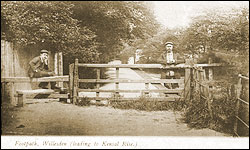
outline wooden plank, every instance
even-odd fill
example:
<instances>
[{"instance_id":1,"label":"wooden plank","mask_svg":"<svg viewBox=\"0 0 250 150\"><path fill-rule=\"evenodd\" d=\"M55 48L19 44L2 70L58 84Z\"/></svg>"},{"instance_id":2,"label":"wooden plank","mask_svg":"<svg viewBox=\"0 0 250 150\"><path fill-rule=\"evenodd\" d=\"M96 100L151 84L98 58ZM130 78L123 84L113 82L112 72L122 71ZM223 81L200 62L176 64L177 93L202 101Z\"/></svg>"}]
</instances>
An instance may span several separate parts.
<instances>
[{"instance_id":1,"label":"wooden plank","mask_svg":"<svg viewBox=\"0 0 250 150\"><path fill-rule=\"evenodd\" d=\"M190 82L191 76L191 70L190 68L186 68L185 70L184 85L184 99L186 100L190 100L191 94L190 90L191 88L191 80ZM185 63L187 65L191 65L192 67L192 60L188 60L188 58Z\"/></svg>"},{"instance_id":2,"label":"wooden plank","mask_svg":"<svg viewBox=\"0 0 250 150\"><path fill-rule=\"evenodd\" d=\"M235 114L236 118L234 124L234 132L237 133L238 129L238 119L237 118L239 114L239 111L240 101L237 99L240 98L240 94L242 89L242 85L241 82L242 78L239 78L238 83L238 85L237 83L235 90L236 88L236 96L237 100L236 103Z\"/></svg>"},{"instance_id":3,"label":"wooden plank","mask_svg":"<svg viewBox=\"0 0 250 150\"><path fill-rule=\"evenodd\" d=\"M52 76L48 77L36 78L32 78L32 79L28 77L7 77L1 78L1 82L13 82L17 83L30 82L47 82L56 81L54 82L61 81L69 81L69 76L67 75L65 76Z\"/></svg>"},{"instance_id":4,"label":"wooden plank","mask_svg":"<svg viewBox=\"0 0 250 150\"><path fill-rule=\"evenodd\" d=\"M188 68L192 68L193 66L191 65L180 64L173 66L163 66L160 64L87 64L79 63L79 67L83 67L98 68L157 68L172 69L177 68L175 69L180 68L178 69L184 68L182 69ZM197 67L215 67L222 66L222 64L218 63L215 63L211 64L195 64L194 66Z\"/></svg>"},{"instance_id":5,"label":"wooden plank","mask_svg":"<svg viewBox=\"0 0 250 150\"><path fill-rule=\"evenodd\" d=\"M115 87L116 91L115 89L116 93L115 94L115 98L118 98L119 96L119 91L118 93L119 87L119 82L117 82L115 83ZM119 79L119 68L116 68L116 79Z\"/></svg>"},{"instance_id":6,"label":"wooden plank","mask_svg":"<svg viewBox=\"0 0 250 150\"><path fill-rule=\"evenodd\" d=\"M209 68L208 70L208 74L210 75L208 75L209 81L213 80L213 68ZM208 63L211 64L212 62L212 58L209 58Z\"/></svg>"},{"instance_id":7,"label":"wooden plank","mask_svg":"<svg viewBox=\"0 0 250 150\"><path fill-rule=\"evenodd\" d=\"M10 101L13 106L17 105L17 103L16 99L14 95L15 95L15 87L13 82L11 82L9 83L10 87Z\"/></svg>"},{"instance_id":8,"label":"wooden plank","mask_svg":"<svg viewBox=\"0 0 250 150\"><path fill-rule=\"evenodd\" d=\"M56 102L60 100L58 99L50 98L52 99L47 98L45 99L27 99L24 101L24 105L31 104L40 103L44 103L52 101L56 101Z\"/></svg>"},{"instance_id":9,"label":"wooden plank","mask_svg":"<svg viewBox=\"0 0 250 150\"><path fill-rule=\"evenodd\" d=\"M237 76L241 78L249 81L249 77L242 76L240 73L239 75Z\"/></svg>"},{"instance_id":10,"label":"wooden plank","mask_svg":"<svg viewBox=\"0 0 250 150\"><path fill-rule=\"evenodd\" d=\"M213 118L212 110L211 106L213 99L213 90L208 86L207 85L208 91L208 99L207 100L209 113L211 118Z\"/></svg>"},{"instance_id":11,"label":"wooden plank","mask_svg":"<svg viewBox=\"0 0 250 150\"><path fill-rule=\"evenodd\" d=\"M97 68L96 72L97 76L97 81L101 80L100 79L100 68ZM97 83L97 87L95 88L99 89L100 88L100 84ZM96 97L99 97L99 92L96 92ZM80 82L80 81L79 80L79 82Z\"/></svg>"},{"instance_id":12,"label":"wooden plank","mask_svg":"<svg viewBox=\"0 0 250 150\"><path fill-rule=\"evenodd\" d=\"M34 90L17 90L16 92L19 94L50 94L56 92L54 90L50 89L38 89Z\"/></svg>"},{"instance_id":13,"label":"wooden plank","mask_svg":"<svg viewBox=\"0 0 250 150\"><path fill-rule=\"evenodd\" d=\"M73 85L74 79L73 81L74 76L73 78L74 72L74 64L70 64L69 67L69 86L70 98L70 102L73 103Z\"/></svg>"},{"instance_id":14,"label":"wooden plank","mask_svg":"<svg viewBox=\"0 0 250 150\"><path fill-rule=\"evenodd\" d=\"M145 83L145 89L148 90L149 90L149 83ZM146 94L144 95L149 96L149 93L147 92L144 93Z\"/></svg>"},{"instance_id":15,"label":"wooden plank","mask_svg":"<svg viewBox=\"0 0 250 150\"><path fill-rule=\"evenodd\" d=\"M58 53L56 52L54 56L54 71L57 76L58 74Z\"/></svg>"},{"instance_id":16,"label":"wooden plank","mask_svg":"<svg viewBox=\"0 0 250 150\"><path fill-rule=\"evenodd\" d=\"M40 95L39 96L42 95L44 95L40 97L43 97L43 99L46 95L46 98L68 98L68 94L53 93L50 93L52 94L26 94L26 98L32 99L37 98L35 99L40 99L36 97L39 97L37 96Z\"/></svg>"},{"instance_id":17,"label":"wooden plank","mask_svg":"<svg viewBox=\"0 0 250 150\"><path fill-rule=\"evenodd\" d=\"M74 72L74 77L73 92L73 104L76 104L77 103L78 95L78 83L79 85L78 78L79 80L78 71L78 59L75 59Z\"/></svg>"},{"instance_id":18,"label":"wooden plank","mask_svg":"<svg viewBox=\"0 0 250 150\"><path fill-rule=\"evenodd\" d=\"M176 93L181 93L183 90L183 88L178 88L180 89L157 89L141 90L119 90L121 89L117 90L110 90L94 89L78 89L79 92L113 92L128 93L135 93L148 92L163 93L167 93L171 94Z\"/></svg>"},{"instance_id":19,"label":"wooden plank","mask_svg":"<svg viewBox=\"0 0 250 150\"><path fill-rule=\"evenodd\" d=\"M26 98L25 94L21 93L19 93L17 99L18 103L17 101L17 106L19 107L23 107L23 103L26 99L24 98Z\"/></svg>"},{"instance_id":20,"label":"wooden plank","mask_svg":"<svg viewBox=\"0 0 250 150\"><path fill-rule=\"evenodd\" d=\"M123 79L99 79L101 80L93 79L79 79L79 82L90 83L118 83L116 82L123 83L183 83L184 81L184 79L147 79L139 80Z\"/></svg>"},{"instance_id":21,"label":"wooden plank","mask_svg":"<svg viewBox=\"0 0 250 150\"><path fill-rule=\"evenodd\" d=\"M249 129L249 125L242 120L242 119L237 116L236 117L237 119Z\"/></svg>"},{"instance_id":22,"label":"wooden plank","mask_svg":"<svg viewBox=\"0 0 250 150\"><path fill-rule=\"evenodd\" d=\"M86 100L104 100L119 101L128 101L141 100L141 98L140 97L128 98L118 98L120 99L105 97L87 97ZM154 100L157 101L175 101L180 99L182 97L148 97L146 98L145 99L145 100L154 101Z\"/></svg>"},{"instance_id":23,"label":"wooden plank","mask_svg":"<svg viewBox=\"0 0 250 150\"><path fill-rule=\"evenodd\" d=\"M62 52L59 52L58 55L58 74L59 76L63 76L63 57ZM58 85L59 83L59 87L63 88L63 82L59 82Z\"/></svg>"},{"instance_id":24,"label":"wooden plank","mask_svg":"<svg viewBox=\"0 0 250 150\"><path fill-rule=\"evenodd\" d=\"M247 102L244 100L240 98L238 98L238 100L247 105L249 105L249 102Z\"/></svg>"}]
</instances>

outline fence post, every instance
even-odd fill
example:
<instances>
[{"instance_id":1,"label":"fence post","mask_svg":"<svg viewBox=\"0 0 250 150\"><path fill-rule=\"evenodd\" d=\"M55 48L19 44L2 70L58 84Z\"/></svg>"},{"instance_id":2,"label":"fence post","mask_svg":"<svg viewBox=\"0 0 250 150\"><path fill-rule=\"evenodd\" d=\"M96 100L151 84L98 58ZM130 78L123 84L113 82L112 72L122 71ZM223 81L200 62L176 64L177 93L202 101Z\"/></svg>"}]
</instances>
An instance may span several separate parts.
<instances>
[{"instance_id":1,"label":"fence post","mask_svg":"<svg viewBox=\"0 0 250 150\"><path fill-rule=\"evenodd\" d=\"M212 81L213 79L213 68L210 67L208 70L209 73L208 78L209 76L209 81ZM210 57L208 60L208 64L211 64L212 63L212 59Z\"/></svg>"},{"instance_id":2,"label":"fence post","mask_svg":"<svg viewBox=\"0 0 250 150\"><path fill-rule=\"evenodd\" d=\"M149 83L145 83L145 89L148 90L149 90ZM149 96L149 92L145 92L145 96Z\"/></svg>"},{"instance_id":3,"label":"fence post","mask_svg":"<svg viewBox=\"0 0 250 150\"><path fill-rule=\"evenodd\" d=\"M160 78L162 79L166 79L166 71L168 70L161 68L160 71L161 71L161 75ZM162 93L158 94L162 97L167 96L167 94ZM164 85L168 83L163 83L163 86L166 86Z\"/></svg>"},{"instance_id":4,"label":"fence post","mask_svg":"<svg viewBox=\"0 0 250 150\"><path fill-rule=\"evenodd\" d=\"M115 98L117 101L119 94L120 93L116 90L119 90L119 82L117 82L115 83L116 87ZM119 68L116 68L116 79L119 79Z\"/></svg>"},{"instance_id":5,"label":"fence post","mask_svg":"<svg viewBox=\"0 0 250 150\"><path fill-rule=\"evenodd\" d=\"M10 91L10 101L12 105L16 106L17 104L17 100L15 96L15 89L14 82L9 82L10 87L9 85Z\"/></svg>"},{"instance_id":6,"label":"fence post","mask_svg":"<svg viewBox=\"0 0 250 150\"><path fill-rule=\"evenodd\" d=\"M211 104L213 100L213 87L214 86L210 85L208 87L208 95L209 93L208 98L208 106L210 113L211 117L213 117L212 113ZM208 80L211 81L213 80L213 68L208 68ZM208 62L208 64L211 64L212 63L212 59L213 58L209 57Z\"/></svg>"},{"instance_id":7,"label":"fence post","mask_svg":"<svg viewBox=\"0 0 250 150\"><path fill-rule=\"evenodd\" d=\"M239 102L240 95L242 88L241 80L243 79L239 78L238 83L236 86L236 105L235 116L234 129L234 133L238 136L239 136L237 132L238 124L238 119L237 119L239 112L240 100Z\"/></svg>"},{"instance_id":8,"label":"fence post","mask_svg":"<svg viewBox=\"0 0 250 150\"><path fill-rule=\"evenodd\" d=\"M192 76L191 78L192 73L191 72L191 68L186 68L185 70L184 85L184 100L190 100L191 94L191 80ZM193 64L191 59L186 59L185 64L187 65L191 65Z\"/></svg>"},{"instance_id":9,"label":"fence post","mask_svg":"<svg viewBox=\"0 0 250 150\"><path fill-rule=\"evenodd\" d=\"M97 76L97 81L101 80L100 79L100 68L97 68L96 72ZM100 87L100 85L101 84L97 83L97 89L101 88ZM96 92L96 96L98 99L99 96L99 92Z\"/></svg>"},{"instance_id":10,"label":"fence post","mask_svg":"<svg viewBox=\"0 0 250 150\"><path fill-rule=\"evenodd\" d=\"M59 76L63 76L63 57L62 52L59 52L58 55L58 74ZM59 83L59 87L63 88L63 82L59 82L58 85Z\"/></svg>"},{"instance_id":11,"label":"fence post","mask_svg":"<svg viewBox=\"0 0 250 150\"><path fill-rule=\"evenodd\" d=\"M78 95L78 82L79 84L78 79L79 79L78 74L78 59L75 59L74 70L74 77L73 92L73 104L76 104L77 103Z\"/></svg>"},{"instance_id":12,"label":"fence post","mask_svg":"<svg viewBox=\"0 0 250 150\"><path fill-rule=\"evenodd\" d=\"M70 103L73 103L73 93L74 79L74 64L75 63L69 65L69 85L70 99Z\"/></svg>"}]
</instances>

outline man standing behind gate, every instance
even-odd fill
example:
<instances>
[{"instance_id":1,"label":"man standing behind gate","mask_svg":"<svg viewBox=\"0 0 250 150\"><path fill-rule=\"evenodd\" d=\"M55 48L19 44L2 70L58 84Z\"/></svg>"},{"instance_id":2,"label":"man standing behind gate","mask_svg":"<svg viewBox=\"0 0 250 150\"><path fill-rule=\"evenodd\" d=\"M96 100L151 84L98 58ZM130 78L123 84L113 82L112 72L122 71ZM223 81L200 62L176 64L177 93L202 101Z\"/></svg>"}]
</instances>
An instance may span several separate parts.
<instances>
[{"instance_id":1,"label":"man standing behind gate","mask_svg":"<svg viewBox=\"0 0 250 150\"><path fill-rule=\"evenodd\" d=\"M185 60L177 53L173 53L173 43L171 42L166 42L165 45L165 50L161 55L157 61L162 64L165 65L174 65L182 63L185 63ZM174 72L174 69L168 69L166 72L162 71L161 74L161 79L180 79L181 75L177 68ZM179 87L178 83L174 83L168 84L165 83L164 86L170 89L170 88L174 89Z\"/></svg>"}]
</instances>

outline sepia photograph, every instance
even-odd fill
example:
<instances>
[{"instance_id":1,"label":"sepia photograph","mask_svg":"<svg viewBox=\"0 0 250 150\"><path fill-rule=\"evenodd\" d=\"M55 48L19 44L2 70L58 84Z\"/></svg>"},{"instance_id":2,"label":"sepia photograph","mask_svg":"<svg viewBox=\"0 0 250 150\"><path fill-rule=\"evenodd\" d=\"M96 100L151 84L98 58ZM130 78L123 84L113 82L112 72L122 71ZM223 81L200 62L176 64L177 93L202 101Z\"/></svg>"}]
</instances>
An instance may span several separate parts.
<instances>
[{"instance_id":1,"label":"sepia photograph","mask_svg":"<svg viewBox=\"0 0 250 150\"><path fill-rule=\"evenodd\" d=\"M139 149L152 148L159 149L228 148L232 149L249 148L249 1L1 1L1 149L59 149L97 149Z\"/></svg>"}]
</instances>

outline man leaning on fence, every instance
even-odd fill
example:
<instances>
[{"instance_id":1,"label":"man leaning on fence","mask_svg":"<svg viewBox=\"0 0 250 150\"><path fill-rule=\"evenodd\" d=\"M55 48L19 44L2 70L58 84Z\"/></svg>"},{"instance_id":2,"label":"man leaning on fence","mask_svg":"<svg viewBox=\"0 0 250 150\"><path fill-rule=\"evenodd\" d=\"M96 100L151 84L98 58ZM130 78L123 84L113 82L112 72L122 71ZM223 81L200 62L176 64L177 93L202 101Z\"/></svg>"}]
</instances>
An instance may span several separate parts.
<instances>
[{"instance_id":1,"label":"man leaning on fence","mask_svg":"<svg viewBox=\"0 0 250 150\"><path fill-rule=\"evenodd\" d=\"M53 76L55 75L54 72L50 71L48 67L48 51L46 50L41 50L40 55L32 59L29 63L29 68L28 73L29 77L34 78L44 77ZM38 86L44 89L48 89L48 82L41 82ZM59 89L61 88L56 86L56 82L50 82L52 90L53 89Z\"/></svg>"},{"instance_id":2,"label":"man leaning on fence","mask_svg":"<svg viewBox=\"0 0 250 150\"><path fill-rule=\"evenodd\" d=\"M176 65L181 63L185 63L185 59L184 58L179 55L181 54L175 53L173 51L173 43L171 42L166 42L165 45L165 50L160 56L158 59L158 63L161 63L163 65ZM161 78L164 79L180 79L181 75L179 70L178 72L178 69L169 69L165 71L162 71L161 74ZM170 89L172 89L179 88L179 87L178 83L174 83L168 84L170 83L165 83L164 86Z\"/></svg>"}]
</instances>

